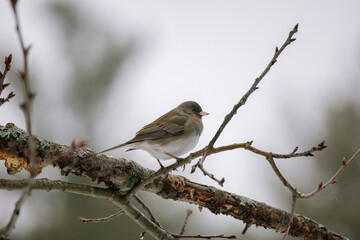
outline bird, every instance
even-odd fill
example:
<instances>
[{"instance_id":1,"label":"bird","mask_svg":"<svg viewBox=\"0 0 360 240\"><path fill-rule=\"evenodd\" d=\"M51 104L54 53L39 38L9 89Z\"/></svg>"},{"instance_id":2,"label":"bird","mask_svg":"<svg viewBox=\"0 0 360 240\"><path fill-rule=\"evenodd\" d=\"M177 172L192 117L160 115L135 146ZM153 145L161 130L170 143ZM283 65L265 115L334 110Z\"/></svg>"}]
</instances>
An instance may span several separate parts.
<instances>
[{"instance_id":1,"label":"bird","mask_svg":"<svg viewBox=\"0 0 360 240\"><path fill-rule=\"evenodd\" d=\"M203 129L202 117L208 115L209 113L203 111L200 105L194 101L185 101L176 107L147 125L140 129L132 139L126 142L100 152L98 154L119 148L127 148L128 151L140 149L145 151L155 158L156 158L162 168L164 168L159 160L167 160L173 158L177 158L195 148L198 142Z\"/></svg>"}]
</instances>

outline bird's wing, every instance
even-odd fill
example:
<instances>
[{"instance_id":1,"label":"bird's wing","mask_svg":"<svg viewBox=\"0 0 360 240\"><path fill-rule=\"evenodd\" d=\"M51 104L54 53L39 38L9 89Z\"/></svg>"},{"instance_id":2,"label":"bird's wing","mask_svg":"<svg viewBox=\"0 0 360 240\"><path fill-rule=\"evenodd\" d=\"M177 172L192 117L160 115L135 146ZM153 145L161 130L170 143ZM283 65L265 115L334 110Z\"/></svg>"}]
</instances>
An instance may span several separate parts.
<instances>
[{"instance_id":1,"label":"bird's wing","mask_svg":"<svg viewBox=\"0 0 360 240\"><path fill-rule=\"evenodd\" d=\"M146 140L154 140L161 139L178 135L182 134L184 131L185 124L188 118L186 116L178 115L173 116L169 118L165 115L158 119L142 128L141 130L137 132L135 137L126 143L132 143L141 141Z\"/></svg>"}]
</instances>

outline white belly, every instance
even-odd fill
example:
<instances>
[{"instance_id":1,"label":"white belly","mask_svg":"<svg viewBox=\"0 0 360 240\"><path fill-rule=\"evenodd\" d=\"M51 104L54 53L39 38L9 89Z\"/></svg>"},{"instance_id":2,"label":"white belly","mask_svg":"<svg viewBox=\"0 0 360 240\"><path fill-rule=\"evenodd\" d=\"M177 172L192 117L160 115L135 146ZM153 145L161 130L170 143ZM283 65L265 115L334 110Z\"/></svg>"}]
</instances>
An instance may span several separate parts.
<instances>
[{"instance_id":1,"label":"white belly","mask_svg":"<svg viewBox=\"0 0 360 240\"><path fill-rule=\"evenodd\" d=\"M168 153L174 156L179 157L193 149L197 144L199 140L200 135L195 135L186 139L186 141L182 140L173 141L167 145L166 146L162 145L153 145L144 147L143 145L142 149L148 152L154 157L158 159L165 160L167 160L173 158L165 153Z\"/></svg>"}]
</instances>

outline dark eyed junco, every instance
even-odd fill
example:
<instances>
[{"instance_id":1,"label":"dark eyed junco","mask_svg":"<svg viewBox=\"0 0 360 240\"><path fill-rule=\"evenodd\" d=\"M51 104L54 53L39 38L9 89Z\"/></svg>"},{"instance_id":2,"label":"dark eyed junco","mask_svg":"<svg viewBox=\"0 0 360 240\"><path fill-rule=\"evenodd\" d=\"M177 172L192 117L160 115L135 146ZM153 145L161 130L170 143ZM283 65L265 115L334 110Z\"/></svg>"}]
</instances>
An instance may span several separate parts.
<instances>
[{"instance_id":1,"label":"dark eyed junco","mask_svg":"<svg viewBox=\"0 0 360 240\"><path fill-rule=\"evenodd\" d=\"M197 144L203 129L202 116L209 115L202 110L199 104L193 101L186 101L141 129L141 130L137 132L134 138L124 143L100 152L101 153L115 149L125 147L129 149L126 151L141 149L146 151L149 153L159 161L159 159L164 160L171 159L171 156L179 157L193 149Z\"/></svg>"}]
</instances>

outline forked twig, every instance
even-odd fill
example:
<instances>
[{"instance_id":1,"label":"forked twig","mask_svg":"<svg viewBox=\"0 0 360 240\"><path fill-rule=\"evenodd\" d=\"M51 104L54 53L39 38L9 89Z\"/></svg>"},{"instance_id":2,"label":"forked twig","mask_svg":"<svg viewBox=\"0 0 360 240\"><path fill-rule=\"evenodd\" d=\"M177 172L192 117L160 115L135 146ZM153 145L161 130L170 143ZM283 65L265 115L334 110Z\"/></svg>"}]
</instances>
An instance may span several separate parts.
<instances>
[{"instance_id":1,"label":"forked twig","mask_svg":"<svg viewBox=\"0 0 360 240\"><path fill-rule=\"evenodd\" d=\"M336 179L345 169L347 167L360 155L360 147L347 162L344 156L342 159L342 163L338 170L335 173L324 185L322 181L321 181L316 189L309 193L305 194L300 192L289 183L283 176L277 167L275 163L271 154L267 156L267 159L272 167L274 171L285 187L286 186L291 192L293 197L292 202L291 215L287 227L283 233L284 233L284 235L283 240L287 240L286 239L290 230L295 212L296 201L299 199L306 199L312 197L329 186L335 183L337 183ZM320 149L324 149L324 144L322 143L323 144L318 144L320 145Z\"/></svg>"},{"instance_id":2,"label":"forked twig","mask_svg":"<svg viewBox=\"0 0 360 240\"><path fill-rule=\"evenodd\" d=\"M342 163L341 165L335 174L324 184L323 185L321 181L317 189L307 194L300 194L298 198L305 199L309 198L315 195L319 192L323 190L329 186L335 183L337 183L336 179L345 169L347 167L360 155L360 147L353 155L350 159L346 161L345 157L342 158Z\"/></svg>"},{"instance_id":3,"label":"forked twig","mask_svg":"<svg viewBox=\"0 0 360 240\"><path fill-rule=\"evenodd\" d=\"M292 37L298 30L298 25L297 23L289 34L286 40L280 48L276 47L275 52L272 58L265 69L260 75L260 76L256 78L254 82L248 91L243 96L238 103L234 105L230 113L225 116L224 120L215 134L205 149L209 150L213 148L215 143L220 136L223 131L232 118L237 112L240 107L245 104L250 95L257 89L260 82L266 75L270 70L272 66L276 63L277 59L286 47L296 40ZM204 171L203 163L208 155L208 151L205 151L204 155L192 168L191 172L193 173L198 166L202 170L204 174L210 177L207 171ZM210 178L215 179L214 176Z\"/></svg>"}]
</instances>

